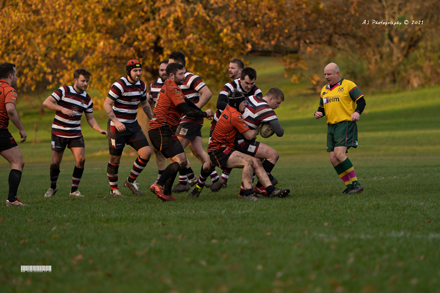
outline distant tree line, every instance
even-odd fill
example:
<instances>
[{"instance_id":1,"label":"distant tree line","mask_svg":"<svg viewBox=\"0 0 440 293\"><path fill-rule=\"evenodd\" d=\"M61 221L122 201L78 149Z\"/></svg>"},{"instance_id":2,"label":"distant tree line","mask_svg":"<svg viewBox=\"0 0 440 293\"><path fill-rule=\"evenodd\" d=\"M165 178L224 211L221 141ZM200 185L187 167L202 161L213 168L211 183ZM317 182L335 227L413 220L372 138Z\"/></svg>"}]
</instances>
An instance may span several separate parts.
<instances>
[{"instance_id":1,"label":"distant tree line","mask_svg":"<svg viewBox=\"0 0 440 293\"><path fill-rule=\"evenodd\" d=\"M123 74L125 61L135 58L140 59L150 78L155 76L159 61L165 57L173 50L181 50L188 55L188 68L201 75L205 79L216 82L220 85L227 81L225 70L230 58L251 55L277 56L282 58L288 75L294 82L307 77L314 84L319 78L309 68L335 58L347 63L344 69L356 76L358 83L374 86L398 85L408 87L416 87L439 83L440 75L439 57L440 45L438 35L440 4L435 0L418 1L386 0L363 1L359 0L197 0L164 0L160 1L146 0L129 1L123 0L96 0L82 1L60 0L8 0L0 2L2 35L0 46L0 60L16 63L19 70L21 90L41 90L72 82L72 70L82 66L93 72L93 86L105 94L113 81Z\"/></svg>"}]
</instances>

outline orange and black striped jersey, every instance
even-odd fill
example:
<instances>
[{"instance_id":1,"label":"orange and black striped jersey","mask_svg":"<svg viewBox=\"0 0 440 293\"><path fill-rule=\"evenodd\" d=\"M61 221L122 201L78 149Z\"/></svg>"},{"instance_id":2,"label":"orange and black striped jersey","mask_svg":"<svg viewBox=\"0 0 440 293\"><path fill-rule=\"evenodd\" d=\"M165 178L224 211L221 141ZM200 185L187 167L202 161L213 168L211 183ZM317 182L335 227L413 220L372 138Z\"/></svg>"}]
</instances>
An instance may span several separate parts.
<instances>
[{"instance_id":1,"label":"orange and black striped jersey","mask_svg":"<svg viewBox=\"0 0 440 293\"><path fill-rule=\"evenodd\" d=\"M223 111L220 117L212 134L210 142L208 148L208 152L218 149L227 147L234 150L234 143L237 132L243 133L250 130L248 125L245 122L242 116L242 114L233 107L227 105Z\"/></svg>"},{"instance_id":2,"label":"orange and black striped jersey","mask_svg":"<svg viewBox=\"0 0 440 293\"><path fill-rule=\"evenodd\" d=\"M174 81L167 79L163 86L158 94L156 103L155 108L153 112L153 117L150 122L149 130L159 128L165 126L170 126L174 130L176 129L179 123L182 113L178 110L177 106L180 104L185 103L185 97L182 92L182 91Z\"/></svg>"},{"instance_id":3,"label":"orange and black striped jersey","mask_svg":"<svg viewBox=\"0 0 440 293\"><path fill-rule=\"evenodd\" d=\"M16 106L16 101L18 97L18 95L15 89L9 85L9 83L4 80L0 80L0 129L8 128L9 120L9 116L6 110L6 103L12 103Z\"/></svg>"}]
</instances>

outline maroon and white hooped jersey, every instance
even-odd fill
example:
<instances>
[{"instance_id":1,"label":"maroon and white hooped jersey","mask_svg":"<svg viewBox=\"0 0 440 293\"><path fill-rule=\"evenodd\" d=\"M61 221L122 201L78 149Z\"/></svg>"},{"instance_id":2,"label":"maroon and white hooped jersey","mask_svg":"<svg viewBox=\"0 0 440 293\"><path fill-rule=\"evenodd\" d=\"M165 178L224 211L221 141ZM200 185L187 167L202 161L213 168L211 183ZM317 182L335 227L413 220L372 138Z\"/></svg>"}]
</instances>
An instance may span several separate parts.
<instances>
[{"instance_id":1,"label":"maroon and white hooped jersey","mask_svg":"<svg viewBox=\"0 0 440 293\"><path fill-rule=\"evenodd\" d=\"M125 123L133 123L137 121L138 104L142 101L146 101L146 97L147 87L145 83L140 80L135 83L130 83L126 77L122 77L117 81L113 84L107 96L114 101L112 108L114 112L116 117L120 122Z\"/></svg>"},{"instance_id":2,"label":"maroon and white hooped jersey","mask_svg":"<svg viewBox=\"0 0 440 293\"><path fill-rule=\"evenodd\" d=\"M72 117L64 114L60 111L56 111L55 117L52 126L52 134L61 137L69 138L82 137L81 126L81 119L83 112L89 113L93 113L93 103L91 98L85 91L81 93L76 92L73 86L63 86L53 92L51 96L55 99L58 105L62 107L73 111L75 115Z\"/></svg>"},{"instance_id":3,"label":"maroon and white hooped jersey","mask_svg":"<svg viewBox=\"0 0 440 293\"><path fill-rule=\"evenodd\" d=\"M243 118L246 124L252 129L256 129L261 123L270 121L278 119L273 109L269 106L265 100L260 97L256 96L249 96L246 100L247 104L243 114Z\"/></svg>"}]
</instances>

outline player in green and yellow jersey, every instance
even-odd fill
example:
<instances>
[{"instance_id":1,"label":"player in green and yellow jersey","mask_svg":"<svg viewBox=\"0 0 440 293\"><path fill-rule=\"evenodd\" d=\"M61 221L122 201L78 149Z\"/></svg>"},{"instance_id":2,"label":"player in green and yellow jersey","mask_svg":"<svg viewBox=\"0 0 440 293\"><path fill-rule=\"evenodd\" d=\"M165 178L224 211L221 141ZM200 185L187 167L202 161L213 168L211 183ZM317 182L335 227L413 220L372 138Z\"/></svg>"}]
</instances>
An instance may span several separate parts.
<instances>
[{"instance_id":1,"label":"player in green and yellow jersey","mask_svg":"<svg viewBox=\"0 0 440 293\"><path fill-rule=\"evenodd\" d=\"M356 121L358 121L365 107L366 103L362 94L354 82L339 77L339 67L334 63L330 63L324 69L324 75L328 84L321 89L319 109L314 114L315 120L326 116L328 126L327 141L327 150L330 156L330 161L338 174L346 185L346 189L342 192L345 194L359 193L363 191L363 187L359 183L353 165L346 155L347 150L351 147L356 148L358 144L357 137L357 126Z\"/></svg>"}]
</instances>

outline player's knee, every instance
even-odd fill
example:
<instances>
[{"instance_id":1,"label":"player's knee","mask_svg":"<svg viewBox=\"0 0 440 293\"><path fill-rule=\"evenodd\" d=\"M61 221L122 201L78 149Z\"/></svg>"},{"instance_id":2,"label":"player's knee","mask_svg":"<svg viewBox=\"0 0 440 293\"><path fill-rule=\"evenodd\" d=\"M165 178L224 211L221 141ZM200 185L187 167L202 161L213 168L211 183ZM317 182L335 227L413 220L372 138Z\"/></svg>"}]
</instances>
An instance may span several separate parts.
<instances>
[{"instance_id":1,"label":"player's knee","mask_svg":"<svg viewBox=\"0 0 440 293\"><path fill-rule=\"evenodd\" d=\"M50 166L50 167L51 170L55 170L60 168L60 165L56 163L52 163Z\"/></svg>"},{"instance_id":2,"label":"player's knee","mask_svg":"<svg viewBox=\"0 0 440 293\"><path fill-rule=\"evenodd\" d=\"M119 165L120 161L120 157L118 156L112 156L111 154L109 161L111 164L115 165Z\"/></svg>"},{"instance_id":3,"label":"player's knee","mask_svg":"<svg viewBox=\"0 0 440 293\"><path fill-rule=\"evenodd\" d=\"M185 160L181 162L179 162L180 170L183 170L187 165L187 161Z\"/></svg>"},{"instance_id":4,"label":"player's knee","mask_svg":"<svg viewBox=\"0 0 440 293\"><path fill-rule=\"evenodd\" d=\"M84 168L85 162L85 157L80 157L77 162L78 168Z\"/></svg>"}]
</instances>

